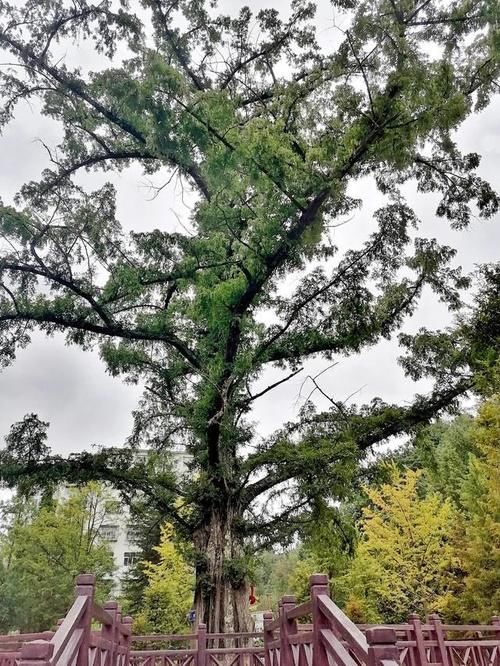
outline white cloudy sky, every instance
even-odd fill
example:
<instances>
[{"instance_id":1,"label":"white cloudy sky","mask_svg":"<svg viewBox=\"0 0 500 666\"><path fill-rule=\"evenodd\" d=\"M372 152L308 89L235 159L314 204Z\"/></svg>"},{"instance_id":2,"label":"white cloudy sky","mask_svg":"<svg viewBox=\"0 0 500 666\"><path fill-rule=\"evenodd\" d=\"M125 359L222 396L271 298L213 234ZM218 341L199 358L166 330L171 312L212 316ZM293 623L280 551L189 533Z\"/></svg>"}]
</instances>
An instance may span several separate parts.
<instances>
[{"instance_id":1,"label":"white cloudy sky","mask_svg":"<svg viewBox=\"0 0 500 666\"><path fill-rule=\"evenodd\" d=\"M122 444L131 429L131 414L140 395L140 387L126 385L108 375L97 354L66 347L62 335L49 339L37 334L28 348L19 352L16 362L0 374L0 442L12 423L32 411L51 423L50 440L53 449L61 453L89 448L92 444L113 445ZM344 359L322 376L322 387L337 399L344 399L355 391L357 401L368 401L377 394L388 401L408 401L416 390L425 390L425 383L418 386L406 380L396 362L398 351L394 341L385 341L375 348L357 357ZM53 145L57 140L58 130L51 122L39 116L35 108L19 106L15 119L0 138L0 198L9 203L17 189L28 180L37 178L48 159L39 139ZM165 189L159 197L153 200L145 179L136 166L112 178L118 188L118 208L121 221L125 229L179 229L176 214L185 218L186 210L180 189L173 186ZM409 188L408 197L424 222L419 234L435 237L459 249L456 262L469 271L478 263L498 260L500 243L500 218L488 221L475 220L467 231L454 232L433 215L435 198L418 196ZM485 111L469 119L456 136L462 150L478 152L483 155L480 173L500 188L500 99ZM258 433L265 435L296 415L305 395L309 393L307 382L302 386L307 374L315 374L329 365L324 361L317 359L307 364L301 375L257 403L253 417L258 424ZM341 248L359 246L371 229L371 214L382 201L372 183L367 180L355 184L351 191L364 199L365 204L349 223L337 229L335 240ZM441 327L449 323L449 314L431 297L425 296L417 313L407 325L410 330L420 326ZM327 45L337 38L331 9L327 3L321 3L319 15L322 41ZM68 59L93 60L87 50L67 53ZM101 173L83 178L91 187L101 184L106 179ZM263 381L276 379L280 374L270 370ZM277 6L285 3L260 1L258 6Z\"/></svg>"}]
</instances>

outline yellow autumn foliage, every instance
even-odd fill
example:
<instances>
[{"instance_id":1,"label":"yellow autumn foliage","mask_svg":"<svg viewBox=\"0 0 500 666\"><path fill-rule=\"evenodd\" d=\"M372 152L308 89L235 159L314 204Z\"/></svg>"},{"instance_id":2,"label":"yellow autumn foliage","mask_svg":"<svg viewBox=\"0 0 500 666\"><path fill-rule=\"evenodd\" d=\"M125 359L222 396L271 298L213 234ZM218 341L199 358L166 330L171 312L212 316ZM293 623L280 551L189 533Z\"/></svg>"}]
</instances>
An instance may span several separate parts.
<instances>
[{"instance_id":1,"label":"yellow autumn foliage","mask_svg":"<svg viewBox=\"0 0 500 666\"><path fill-rule=\"evenodd\" d=\"M193 598L194 576L193 570L185 560L173 540L173 528L169 523L162 527L160 544L155 548L159 556L159 563L145 562L143 564L148 582L144 592L141 612L136 616L135 633L180 633L187 631L188 627L186 615L191 607Z\"/></svg>"},{"instance_id":2,"label":"yellow autumn foliage","mask_svg":"<svg viewBox=\"0 0 500 666\"><path fill-rule=\"evenodd\" d=\"M417 612L423 615L433 611L442 611L447 605L456 583L454 573L457 562L452 536L457 513L448 499L444 500L437 494L429 494L423 498L419 498L418 485L421 471L409 471L403 474L394 467L391 482L377 488L365 488L371 503L363 512L362 537L351 567L341 582L347 593L346 610L357 620L395 622L404 621L410 612Z\"/></svg>"}]
</instances>

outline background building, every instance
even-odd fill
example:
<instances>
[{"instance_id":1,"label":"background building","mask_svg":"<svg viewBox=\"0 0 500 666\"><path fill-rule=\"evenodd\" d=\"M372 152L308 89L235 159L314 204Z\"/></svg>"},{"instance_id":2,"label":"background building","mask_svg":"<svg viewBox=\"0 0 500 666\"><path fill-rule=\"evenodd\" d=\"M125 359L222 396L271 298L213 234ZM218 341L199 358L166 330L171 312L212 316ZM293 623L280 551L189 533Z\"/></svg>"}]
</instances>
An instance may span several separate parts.
<instances>
[{"instance_id":1,"label":"background building","mask_svg":"<svg viewBox=\"0 0 500 666\"><path fill-rule=\"evenodd\" d=\"M131 521L129 507L122 500L119 492L110 487L106 486L112 498L116 498L118 507L116 513L107 512L99 529L99 536L108 543L113 553L115 568L113 584L115 595L120 592L123 579L130 567L134 565L142 556L137 541L137 536L134 531L134 527ZM187 472L190 455L186 453L184 449L180 448L165 453L165 459L179 477ZM57 499L63 500L68 498L72 484L65 484L57 489L55 495ZM150 453L149 449L135 452L135 458L137 462L145 461Z\"/></svg>"},{"instance_id":2,"label":"background building","mask_svg":"<svg viewBox=\"0 0 500 666\"><path fill-rule=\"evenodd\" d=\"M119 512L115 514L109 514L99 531L101 537L108 542L112 550L116 568L114 584L115 592L119 592L123 578L131 566L138 562L141 556L133 526L130 521L130 515L128 507L120 502ZM169 461L178 477L186 473L190 457L183 448L168 452ZM149 451L144 450L136 452L136 460L141 461L147 458ZM120 499L119 493L112 490L112 494Z\"/></svg>"}]
</instances>

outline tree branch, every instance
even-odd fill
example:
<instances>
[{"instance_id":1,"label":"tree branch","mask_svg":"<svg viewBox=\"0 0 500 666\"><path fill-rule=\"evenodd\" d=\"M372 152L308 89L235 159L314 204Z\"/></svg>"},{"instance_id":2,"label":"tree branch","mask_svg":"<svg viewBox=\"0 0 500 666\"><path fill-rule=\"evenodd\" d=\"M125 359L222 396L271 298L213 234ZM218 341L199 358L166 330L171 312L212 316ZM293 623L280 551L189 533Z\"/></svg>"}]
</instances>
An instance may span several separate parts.
<instances>
[{"instance_id":1,"label":"tree branch","mask_svg":"<svg viewBox=\"0 0 500 666\"><path fill-rule=\"evenodd\" d=\"M50 456L34 462L26 463L13 457L9 452L4 450L0 454L0 482L11 489L22 479L25 483L28 479L34 485L46 485L48 481L59 483L67 482L84 484L93 481L106 481L126 496L138 492L146 496L164 512L182 526L186 527L187 523L175 508L175 499L183 495L176 483L162 475L161 481L156 482L149 469L133 464L133 455L131 451L103 450L94 454L86 452L71 455L68 459L57 456Z\"/></svg>"},{"instance_id":2,"label":"tree branch","mask_svg":"<svg viewBox=\"0 0 500 666\"><path fill-rule=\"evenodd\" d=\"M25 310L14 313L0 313L0 322L19 321L32 322L38 324L52 324L63 329L71 329L100 335L108 337L116 337L129 340L159 342L166 343L175 349L197 370L202 369L197 355L190 348L173 333L166 334L152 333L144 329L127 329L116 323L105 325L95 324L87 319L88 313L76 318L52 312L30 312Z\"/></svg>"},{"instance_id":3,"label":"tree branch","mask_svg":"<svg viewBox=\"0 0 500 666\"><path fill-rule=\"evenodd\" d=\"M449 406L459 397L467 393L474 385L474 381L468 376L458 381L455 385L441 391L436 391L424 398L418 398L411 407L400 407L392 405L385 405L367 415L349 415L349 422L344 428L341 435L342 439L354 439L357 449L362 453L374 445L394 436L410 432L417 425L428 422ZM296 456L290 460L277 458L277 453L282 447L281 440L267 450L248 456L244 466L254 471L269 465L277 468L266 476L247 486L243 492L245 505L249 505L259 496L277 486L296 477L300 468ZM332 422L332 414L318 414L307 424L317 426L322 422ZM338 452L333 446L332 455L335 460L338 456ZM293 427L300 427L300 422Z\"/></svg>"},{"instance_id":4,"label":"tree branch","mask_svg":"<svg viewBox=\"0 0 500 666\"><path fill-rule=\"evenodd\" d=\"M36 55L32 49L9 36L6 31L0 30L0 44L4 43L24 62L36 71L40 70L51 77L64 89L68 90L78 98L84 101L109 122L136 140L144 147L147 143L147 137L132 123L118 114L116 110L108 108L89 94L84 82L73 77L69 74L48 63L46 59ZM191 177L204 196L209 200L210 194L207 186L195 165L183 163L175 159L175 155L169 154L168 158L172 163Z\"/></svg>"},{"instance_id":5,"label":"tree branch","mask_svg":"<svg viewBox=\"0 0 500 666\"><path fill-rule=\"evenodd\" d=\"M247 398L237 403L241 406L245 406L261 397L275 388L284 383L288 381L295 376L301 372L302 372L303 368L302 367L297 370L291 373L285 377L275 382L256 394L251 395Z\"/></svg>"}]
</instances>

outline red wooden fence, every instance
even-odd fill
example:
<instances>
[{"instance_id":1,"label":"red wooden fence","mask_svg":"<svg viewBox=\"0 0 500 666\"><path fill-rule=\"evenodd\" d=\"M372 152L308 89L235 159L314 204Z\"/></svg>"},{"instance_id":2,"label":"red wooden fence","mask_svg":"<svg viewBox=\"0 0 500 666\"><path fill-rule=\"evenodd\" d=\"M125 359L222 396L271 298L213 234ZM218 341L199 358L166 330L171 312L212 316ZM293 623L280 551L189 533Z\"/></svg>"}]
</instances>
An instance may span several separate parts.
<instances>
[{"instance_id":1,"label":"red wooden fence","mask_svg":"<svg viewBox=\"0 0 500 666\"><path fill-rule=\"evenodd\" d=\"M370 628L364 633L334 604L329 595L328 580L326 576L318 574L310 578L310 600L297 606L294 597L285 596L280 604L278 617L274 620L272 614L266 614L264 622L264 638L266 666L380 666L398 666L400 662L394 629L382 627ZM302 623L298 621L305 618L308 622Z\"/></svg>"},{"instance_id":2,"label":"red wooden fence","mask_svg":"<svg viewBox=\"0 0 500 666\"><path fill-rule=\"evenodd\" d=\"M163 635L133 636L133 644L148 643L148 649L132 650L130 654L130 666L264 666L264 657L263 634L258 632L223 634L207 634L205 624L199 624L197 634L181 635ZM186 642L188 647L182 646L172 647L172 643ZM168 647L157 647L162 642L166 643ZM150 647L153 642L155 648Z\"/></svg>"},{"instance_id":3,"label":"red wooden fence","mask_svg":"<svg viewBox=\"0 0 500 666\"><path fill-rule=\"evenodd\" d=\"M102 608L94 602L95 576L85 574L78 577L75 593L75 600L65 617L59 621L57 630L53 632L43 632L36 634L16 634L0 637L0 666L128 666L132 631L132 618L122 618L116 602L109 602Z\"/></svg>"},{"instance_id":4,"label":"red wooden fence","mask_svg":"<svg viewBox=\"0 0 500 666\"><path fill-rule=\"evenodd\" d=\"M489 625L457 625L443 624L437 615L431 615L423 622L415 615L410 616L406 624L380 626L356 625L330 600L327 576L317 574L310 578L310 600L298 605L294 597L286 596L280 601L278 614L265 613L264 633L207 634L205 625L200 624L196 633L181 635L162 635L132 636L131 618L122 619L117 602L108 602L102 608L94 602L95 578L90 575L80 575L77 580L75 601L55 632L0 636L0 666L500 666L500 618L494 617Z\"/></svg>"}]
</instances>

